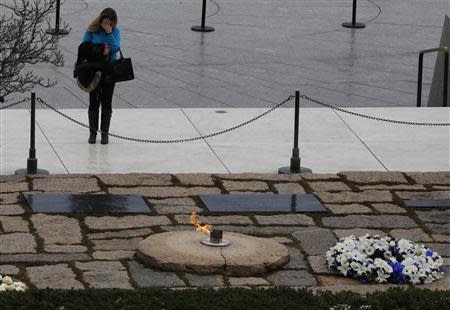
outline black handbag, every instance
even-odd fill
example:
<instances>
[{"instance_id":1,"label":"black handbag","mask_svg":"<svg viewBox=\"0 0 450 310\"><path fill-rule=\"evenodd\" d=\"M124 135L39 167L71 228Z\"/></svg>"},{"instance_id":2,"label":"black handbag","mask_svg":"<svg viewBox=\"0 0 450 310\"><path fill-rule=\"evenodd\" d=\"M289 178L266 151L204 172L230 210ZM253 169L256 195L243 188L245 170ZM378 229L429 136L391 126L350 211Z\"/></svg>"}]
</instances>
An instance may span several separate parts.
<instances>
[{"instance_id":1,"label":"black handbag","mask_svg":"<svg viewBox=\"0 0 450 310\"><path fill-rule=\"evenodd\" d=\"M134 79L134 73L131 58L124 58L120 49L119 48L120 55L119 59L110 63L107 70L105 79L109 82L120 82L132 80Z\"/></svg>"}]
</instances>

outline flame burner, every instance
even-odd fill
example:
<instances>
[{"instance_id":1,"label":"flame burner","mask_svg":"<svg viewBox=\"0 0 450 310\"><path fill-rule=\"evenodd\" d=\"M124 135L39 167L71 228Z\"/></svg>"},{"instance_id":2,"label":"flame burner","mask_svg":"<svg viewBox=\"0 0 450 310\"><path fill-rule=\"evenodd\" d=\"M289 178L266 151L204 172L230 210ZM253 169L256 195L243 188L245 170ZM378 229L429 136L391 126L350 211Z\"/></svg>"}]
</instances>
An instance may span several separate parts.
<instances>
[{"instance_id":1,"label":"flame burner","mask_svg":"<svg viewBox=\"0 0 450 310\"><path fill-rule=\"evenodd\" d=\"M210 233L210 238L208 239L202 240L201 243L208 246L220 247L227 246L231 244L231 241L226 239L223 239L223 231L221 230L212 230Z\"/></svg>"}]
</instances>

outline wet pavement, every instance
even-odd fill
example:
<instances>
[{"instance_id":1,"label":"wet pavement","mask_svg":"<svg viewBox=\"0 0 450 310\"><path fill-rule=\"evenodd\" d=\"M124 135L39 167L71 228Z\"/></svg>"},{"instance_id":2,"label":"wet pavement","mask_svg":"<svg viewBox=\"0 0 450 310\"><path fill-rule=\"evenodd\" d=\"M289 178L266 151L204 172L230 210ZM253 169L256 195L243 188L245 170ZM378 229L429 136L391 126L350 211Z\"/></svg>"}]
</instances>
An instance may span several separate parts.
<instances>
[{"instance_id":1,"label":"wet pavement","mask_svg":"<svg viewBox=\"0 0 450 310\"><path fill-rule=\"evenodd\" d=\"M207 1L207 24L216 28L212 33L192 32L189 27L200 23L201 1L98 1L68 0L62 6L62 20L72 27L70 34L59 41L65 57L65 66L61 68L40 65L38 70L57 79L59 83L53 89L38 90L38 95L59 108L86 108L88 102L86 93L77 88L72 77L72 69L76 56L76 49L86 26L105 6L117 9L122 36L122 48L125 55L133 59L136 80L118 84L113 105L115 108L268 107L278 102L297 89L312 97L337 105L357 107L396 106L415 106L416 96L418 51L438 46L445 14L450 12L449 1L378 0L358 1L358 21L366 23L366 28L354 30L342 27L341 23L351 20L352 0L303 1L269 1L265 0L245 1ZM426 102L436 55L426 55L425 60L423 102ZM303 103L310 106L314 103Z\"/></svg>"}]
</instances>

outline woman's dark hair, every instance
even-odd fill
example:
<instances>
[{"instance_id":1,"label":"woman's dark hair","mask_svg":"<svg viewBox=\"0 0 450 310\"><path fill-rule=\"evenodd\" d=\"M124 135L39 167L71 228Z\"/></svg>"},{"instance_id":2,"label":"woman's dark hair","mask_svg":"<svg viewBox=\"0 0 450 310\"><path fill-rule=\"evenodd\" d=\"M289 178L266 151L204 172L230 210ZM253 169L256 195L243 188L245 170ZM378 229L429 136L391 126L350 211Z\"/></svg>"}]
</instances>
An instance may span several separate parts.
<instances>
[{"instance_id":1,"label":"woman's dark hair","mask_svg":"<svg viewBox=\"0 0 450 310\"><path fill-rule=\"evenodd\" d=\"M100 14L98 17L93 20L89 26L87 31L90 32L95 32L99 31L101 27L101 23L104 18L108 18L111 22L113 28L117 25L118 19L117 14L115 10L111 8L105 8Z\"/></svg>"}]
</instances>

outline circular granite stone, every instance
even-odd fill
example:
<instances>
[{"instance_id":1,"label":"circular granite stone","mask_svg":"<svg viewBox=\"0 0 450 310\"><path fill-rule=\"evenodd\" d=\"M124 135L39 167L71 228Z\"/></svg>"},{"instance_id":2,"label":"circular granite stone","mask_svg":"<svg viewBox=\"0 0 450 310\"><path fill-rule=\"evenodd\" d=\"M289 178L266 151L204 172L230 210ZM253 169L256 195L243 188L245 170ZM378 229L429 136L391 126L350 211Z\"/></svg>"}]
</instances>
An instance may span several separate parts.
<instances>
[{"instance_id":1,"label":"circular granite stone","mask_svg":"<svg viewBox=\"0 0 450 310\"><path fill-rule=\"evenodd\" d=\"M224 232L223 238L231 241L231 245L224 247L212 247L201 244L201 241L208 238L205 234L199 232L189 231L179 231L175 232L169 232L152 235L138 244L137 256L145 263L165 270L202 273L202 274L221 273L236 276L249 276L261 274L279 268L289 261L288 249L283 245L271 239L260 238L236 233Z\"/></svg>"}]
</instances>

